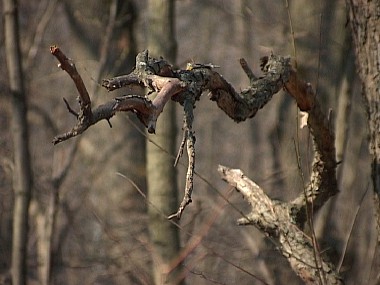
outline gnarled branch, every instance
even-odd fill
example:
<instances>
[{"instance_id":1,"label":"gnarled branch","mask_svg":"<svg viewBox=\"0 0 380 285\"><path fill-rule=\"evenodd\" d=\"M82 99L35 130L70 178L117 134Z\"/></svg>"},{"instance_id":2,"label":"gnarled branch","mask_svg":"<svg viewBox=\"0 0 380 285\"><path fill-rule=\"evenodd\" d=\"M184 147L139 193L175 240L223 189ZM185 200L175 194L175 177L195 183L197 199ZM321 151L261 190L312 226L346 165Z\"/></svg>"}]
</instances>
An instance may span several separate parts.
<instances>
[{"instance_id":1,"label":"gnarled branch","mask_svg":"<svg viewBox=\"0 0 380 285\"><path fill-rule=\"evenodd\" d=\"M252 211L243 218L238 220L238 225L254 225L264 232L272 237L281 246L277 247L284 257L287 258L292 268L299 277L307 284L320 284L321 278L325 278L325 284L343 284L335 268L332 264L322 260L315 259L313 246L310 238L303 232L302 232L293 219L295 218L291 204L271 200L258 185L245 176L241 170L237 169L230 169L224 166L219 166L218 170L222 178L237 189L244 197L252 207Z\"/></svg>"},{"instance_id":2,"label":"gnarled branch","mask_svg":"<svg viewBox=\"0 0 380 285\"><path fill-rule=\"evenodd\" d=\"M252 72L246 74L251 78L251 86L239 93L217 72L212 69L213 65L204 65L198 64L189 70L175 70L163 59L156 59L148 57L148 51L144 51L136 56L136 69L130 74L103 80L102 86L111 91L125 87L133 87L147 88L148 92L147 96L152 92L159 92L152 102L146 97L137 98L137 95L130 97L126 96L114 99L97 108L92 110L90 97L84 84L72 61L66 57L58 47L52 46L51 53L60 61L60 67L70 75L78 89L80 110L76 126L68 132L55 138L53 142L58 143L82 133L90 126L103 119L109 120L117 111L133 111L147 128L149 132L154 133L157 119L169 98L183 105L186 97L190 95L194 101L198 100L204 91L209 91L211 100L216 101L218 106L230 117L237 122L243 121L254 116L258 110L264 106L284 85L289 79L291 72L290 59L273 55L264 59L261 66L265 76L256 79ZM241 61L242 66L247 73L249 68L245 62Z\"/></svg>"},{"instance_id":3,"label":"gnarled branch","mask_svg":"<svg viewBox=\"0 0 380 285\"><path fill-rule=\"evenodd\" d=\"M310 181L296 199L290 202L273 202L259 186L245 176L241 170L219 166L219 171L222 178L241 192L252 207L251 212L237 222L241 225L252 224L275 239L280 245L279 250L288 260L294 271L308 284L315 284L319 282L330 284L343 284L333 265L321 259L315 251L314 245L308 237L301 231L308 215L314 213L332 196L338 193L336 174L336 165L334 139L334 133L329 127L326 117L322 112L311 85L299 79L296 72L290 68L288 80L284 82L284 87L296 101L300 110L307 112L308 118L307 123L313 137L314 149L315 153Z\"/></svg>"},{"instance_id":4,"label":"gnarled branch","mask_svg":"<svg viewBox=\"0 0 380 285\"><path fill-rule=\"evenodd\" d=\"M60 66L72 77L79 94L80 113L76 112L68 106L69 111L77 116L77 124L68 132L55 138L54 143L60 142L82 133L90 126L103 119L109 120L117 111L133 111L151 134L155 132L156 122L166 103L171 99L183 105L184 109L183 139L175 163L176 165L186 145L189 159L186 180L185 194L177 212L167 218L180 218L184 209L191 201L195 159L195 137L192 129L194 105L204 91L208 91L212 100L231 118L238 123L254 116L259 109L263 108L280 89L285 88L296 101L299 109L308 113L308 126L313 137L315 155L310 181L305 187L305 191L291 202L275 202L268 197L260 187L250 180L239 170L234 170L220 166L219 171L223 179L238 189L252 206L252 211L237 222L242 225L253 224L274 238L281 245L280 250L289 261L293 269L306 283L311 284L323 279L330 284L342 284L332 265L316 257L311 240L301 231L309 209L317 210L332 196L338 192L336 177L336 167L334 141L334 134L321 110L311 85L299 79L295 70L292 69L289 58L271 55L262 59L261 66L264 76L259 78L255 76L243 58L239 61L250 81L249 87L238 93L219 73L213 70L213 65L195 64L185 70L174 70L165 60L150 58L146 50L136 56L136 68L130 74L103 80L103 86L110 91L121 88L130 87L147 88L146 96L128 95L116 98L92 110L90 97L73 63L56 47L52 47L51 51L60 62ZM156 97L150 101L149 96L153 92L157 93Z\"/></svg>"},{"instance_id":5,"label":"gnarled branch","mask_svg":"<svg viewBox=\"0 0 380 285\"><path fill-rule=\"evenodd\" d=\"M334 137L321 111L310 84L303 82L297 78L297 73L291 67L290 58L272 55L262 58L261 67L264 76L256 77L248 66L244 59L239 60L250 81L249 87L238 93L219 73L214 70L211 64L195 64L185 70L173 70L172 66L163 59L150 58L147 49L137 55L135 68L130 74L103 80L102 86L110 91L127 87L147 88L146 96L130 95L115 98L104 104L92 110L90 97L82 80L75 67L74 63L63 54L58 47L53 46L50 51L59 60L61 68L65 70L72 78L78 90L80 110L77 116L77 123L70 131L54 138L53 143L58 143L83 133L87 128L103 119L109 120L118 111L129 111L134 112L151 134L155 132L156 122L166 103L171 99L184 106L184 136L179 153L181 153L186 142L189 159L189 166L184 200L175 216L179 217L187 204L191 202L192 184L195 152L194 148L195 138L191 128L193 118L192 107L204 91L208 91L212 100L233 120L240 122L252 117L271 100L272 96L284 87L295 99L300 109L309 113L308 123L313 135L316 154L314 159L312 180L306 188L307 195L301 195L292 202L293 210L297 215L300 225L304 219L306 206L311 202L317 210L331 196L337 192L335 173L335 150L333 144ZM158 93L152 101L148 96L153 92Z\"/></svg>"}]
</instances>

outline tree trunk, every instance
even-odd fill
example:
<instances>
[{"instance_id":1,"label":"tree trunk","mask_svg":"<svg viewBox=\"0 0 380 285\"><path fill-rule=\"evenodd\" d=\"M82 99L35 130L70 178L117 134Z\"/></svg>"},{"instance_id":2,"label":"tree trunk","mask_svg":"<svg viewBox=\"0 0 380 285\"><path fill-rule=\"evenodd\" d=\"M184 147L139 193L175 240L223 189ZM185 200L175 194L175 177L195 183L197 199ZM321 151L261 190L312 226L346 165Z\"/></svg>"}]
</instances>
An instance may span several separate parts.
<instances>
[{"instance_id":1,"label":"tree trunk","mask_svg":"<svg viewBox=\"0 0 380 285\"><path fill-rule=\"evenodd\" d=\"M12 281L13 285L17 285L26 284L27 274L27 246L28 224L28 212L31 193L32 178L31 172L29 148L28 141L27 108L23 80L23 75L21 61L21 55L19 41L19 36L17 2L13 0L3 0L6 56L9 76L9 84L12 97L12 128L14 152L14 169L13 173L14 205L12 256Z\"/></svg>"},{"instance_id":2,"label":"tree trunk","mask_svg":"<svg viewBox=\"0 0 380 285\"><path fill-rule=\"evenodd\" d=\"M349 16L356 53L356 59L357 67L362 84L363 93L368 117L369 135L369 147L372 158L372 182L377 220L377 242L380 243L380 91L380 61L379 57L380 49L380 15L378 12L380 9L380 1L354 0L348 1L346 1L349 12ZM379 268L380 261L379 248L377 245L374 261L370 268ZM379 278L375 269L373 273L375 277L379 283Z\"/></svg>"},{"instance_id":3,"label":"tree trunk","mask_svg":"<svg viewBox=\"0 0 380 285\"><path fill-rule=\"evenodd\" d=\"M147 170L148 196L151 203L148 208L149 218L149 227L150 237L153 248L153 271L155 284L179 284L175 281L177 273L175 268L171 268L170 264L178 254L180 243L178 230L172 223L167 220L167 216L177 211L177 192L176 171L173 165L174 162L172 156L175 151L176 125L175 106L172 101L166 106L157 123L157 135L148 137L170 153L165 152L152 143L148 143L147 148ZM148 3L149 24L148 25L148 47L150 54L154 57L162 56L172 63L175 63L176 53L176 46L174 30L174 1L149 0Z\"/></svg>"},{"instance_id":4,"label":"tree trunk","mask_svg":"<svg viewBox=\"0 0 380 285\"><path fill-rule=\"evenodd\" d=\"M373 158L372 165L372 180L377 212L377 229L380 230L380 137L380 75L380 61L379 57L380 49L380 15L378 12L380 9L380 1L353 0L351 1L346 1L349 11L350 22L352 29L357 58L357 66L363 87L363 93L365 100L368 115L369 131L369 140L370 152ZM378 242L380 242L380 232L378 232Z\"/></svg>"}]
</instances>

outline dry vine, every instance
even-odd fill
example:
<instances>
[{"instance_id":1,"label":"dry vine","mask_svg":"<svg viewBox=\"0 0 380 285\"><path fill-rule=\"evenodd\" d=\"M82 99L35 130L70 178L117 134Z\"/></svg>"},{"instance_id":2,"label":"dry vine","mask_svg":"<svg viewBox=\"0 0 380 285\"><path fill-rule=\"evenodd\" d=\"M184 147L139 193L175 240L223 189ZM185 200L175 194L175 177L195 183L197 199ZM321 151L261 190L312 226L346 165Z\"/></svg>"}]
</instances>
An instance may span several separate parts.
<instances>
[{"instance_id":1,"label":"dry vine","mask_svg":"<svg viewBox=\"0 0 380 285\"><path fill-rule=\"evenodd\" d=\"M102 86L109 91L129 86L147 88L146 96L128 95L118 97L92 110L90 98L81 78L75 68L75 64L63 54L58 47L51 47L51 53L59 60L61 68L69 74L76 85L79 95L80 112L76 112L67 104L69 111L77 117L77 124L69 131L54 138L53 143L56 144L83 133L87 128L103 119L109 120L116 112L129 111L134 112L150 133L155 133L156 122L165 105L170 99L180 103L184 107L183 137L175 163L176 165L186 146L189 159L184 197L177 212L167 218L180 218L186 206L190 203L193 186L195 155L195 137L192 129L194 105L204 91L208 91L210 99L231 118L237 122L251 118L270 101L273 95L283 88L295 99L300 110L308 113L308 126L313 137L315 153L310 181L303 192L294 200L288 203L275 202L268 197L260 187L246 177L242 171L220 166L219 171L223 179L240 191L252 206L252 212L239 220L239 224L254 224L277 241L281 246L280 251L289 261L294 271L308 284L323 283L342 284L332 264L315 258L311 241L302 230L307 215L316 211L332 196L337 193L336 168L334 134L322 112L311 85L299 79L296 72L291 66L289 58L273 55L262 58L261 67L264 76L259 78L255 76L244 59L240 59L240 64L250 80L250 86L239 93L215 70L213 65L196 64L185 70L175 70L163 59L150 58L146 50L137 55L135 69L130 74L103 80ZM158 93L154 99L150 100L149 95L154 92Z\"/></svg>"}]
</instances>

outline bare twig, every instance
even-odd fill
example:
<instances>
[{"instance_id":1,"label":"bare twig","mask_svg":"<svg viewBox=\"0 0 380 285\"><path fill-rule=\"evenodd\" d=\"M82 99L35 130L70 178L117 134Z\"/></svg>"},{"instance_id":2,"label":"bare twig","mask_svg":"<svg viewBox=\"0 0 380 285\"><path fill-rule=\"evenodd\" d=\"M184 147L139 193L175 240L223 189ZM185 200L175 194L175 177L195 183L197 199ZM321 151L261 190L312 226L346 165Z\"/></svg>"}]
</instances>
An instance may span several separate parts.
<instances>
[{"instance_id":1,"label":"bare twig","mask_svg":"<svg viewBox=\"0 0 380 285\"><path fill-rule=\"evenodd\" d=\"M163 59L157 60L149 57L147 50L137 55L135 70L130 74L104 80L102 85L110 91L125 87L147 88L146 96L128 95L115 98L92 111L90 98L74 64L61 53L58 48L53 47L52 52L61 63L61 67L71 76L77 87L79 94L80 111L77 115L77 125L70 131L56 138L55 143L68 139L85 131L88 127L102 119L109 119L118 111L133 111L151 134L155 132L157 119L170 98L184 106L183 138L175 162L177 164L186 144L188 164L184 197L177 212L169 216L169 219L180 218L185 208L191 201L195 160L195 137L192 129L194 105L204 91L209 91L211 99L231 118L237 122L243 121L254 116L258 110L264 107L279 90L285 88L296 101L299 108L308 113L308 125L314 140L315 154L310 182L305 187L305 192L289 203L276 202L268 197L260 187L250 180L239 170L232 170L225 167L218 168L222 177L241 192L252 206L252 212L237 221L241 225L254 224L281 245L280 249L298 275L309 285L322 280L318 273L324 272L328 284L342 284L333 265L321 260L317 260L314 254L312 242L301 230L306 219L307 206L312 205L311 214L319 209L329 198L337 193L335 150L334 145L334 135L321 109L311 85L299 79L296 72L291 66L289 58L271 55L262 59L261 66L264 76L257 78L249 67L245 60L241 59L241 65L250 80L250 86L238 93L221 75L213 70L211 65L197 65L186 70L175 70ZM148 99L150 92L156 92L157 96L152 100ZM69 112L76 114L69 106Z\"/></svg>"},{"instance_id":2,"label":"bare twig","mask_svg":"<svg viewBox=\"0 0 380 285\"><path fill-rule=\"evenodd\" d=\"M180 158L182 157L184 148L186 143L187 137L187 132L184 127L183 130L183 134L179 149L177 153L177 155L175 159L174 166L175 167L177 166Z\"/></svg>"},{"instance_id":3,"label":"bare twig","mask_svg":"<svg viewBox=\"0 0 380 285\"><path fill-rule=\"evenodd\" d=\"M82 79L77 70L73 61L66 57L66 55L56 46L51 46L50 49L51 52L57 59L60 62L59 67L68 73L73 80L79 93L79 97L80 97L79 103L83 112L87 112L90 113L85 115L89 115L91 112L91 101L89 95Z\"/></svg>"},{"instance_id":4,"label":"bare twig","mask_svg":"<svg viewBox=\"0 0 380 285\"><path fill-rule=\"evenodd\" d=\"M63 97L63 100L69 112L69 113L73 114L77 119L79 116L79 115L76 111L72 109L70 105L66 99L66 98Z\"/></svg>"},{"instance_id":5,"label":"bare twig","mask_svg":"<svg viewBox=\"0 0 380 285\"><path fill-rule=\"evenodd\" d=\"M250 85L251 84L258 79L254 74L250 67L249 66L247 62L244 58L241 58L240 60L240 64L242 68L248 77L250 81Z\"/></svg>"},{"instance_id":6,"label":"bare twig","mask_svg":"<svg viewBox=\"0 0 380 285\"><path fill-rule=\"evenodd\" d=\"M113 116L115 112L114 108L117 103L116 99L105 104L100 106L93 111L91 107L91 100L85 85L72 60L66 57L66 55L56 46L52 46L50 49L51 53L57 58L60 63L59 66L70 75L74 82L78 91L79 95L78 99L80 107L80 112L76 113L68 104L66 100L65 102L67 107L70 113L74 114L77 118L77 124L69 131L63 134L56 136L53 140L53 145L78 135L82 133L90 126L94 124L103 119L109 119Z\"/></svg>"},{"instance_id":7,"label":"bare twig","mask_svg":"<svg viewBox=\"0 0 380 285\"><path fill-rule=\"evenodd\" d=\"M193 189L193 184L195 161L195 138L194 133L192 130L192 125L194 117L193 112L195 102L192 99L194 98L187 98L184 103L184 137L186 140L187 145L188 163L188 167L186 177L185 193L182 201L177 212L169 216L168 219L176 218L180 219L181 216L186 206L192 202L191 196ZM182 150L183 148L181 143Z\"/></svg>"},{"instance_id":8,"label":"bare twig","mask_svg":"<svg viewBox=\"0 0 380 285\"><path fill-rule=\"evenodd\" d=\"M365 197L369 189L369 186L367 186L367 188L362 195L357 206L356 207L352 221L343 247L342 251L337 267L337 271L340 272L345 258L346 256L347 250L350 240L352 236L354 226L357 220L359 212L363 203Z\"/></svg>"}]
</instances>

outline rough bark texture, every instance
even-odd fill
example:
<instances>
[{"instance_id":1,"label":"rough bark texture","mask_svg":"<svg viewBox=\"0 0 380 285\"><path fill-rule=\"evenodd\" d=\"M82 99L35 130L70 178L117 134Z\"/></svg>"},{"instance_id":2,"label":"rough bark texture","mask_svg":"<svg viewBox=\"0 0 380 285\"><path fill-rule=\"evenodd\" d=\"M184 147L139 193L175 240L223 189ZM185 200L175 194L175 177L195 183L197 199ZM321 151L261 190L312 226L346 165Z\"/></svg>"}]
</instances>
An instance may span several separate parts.
<instances>
[{"instance_id":1,"label":"rough bark texture","mask_svg":"<svg viewBox=\"0 0 380 285\"><path fill-rule=\"evenodd\" d=\"M347 0L346 2L348 7L351 27L353 32L353 37L357 58L357 65L362 83L363 87L363 94L365 99L368 116L369 130L369 142L370 152L373 158L372 165L372 180L377 212L378 242L380 242L380 150L380 55L380 13L380 1L354 0Z\"/></svg>"},{"instance_id":2,"label":"rough bark texture","mask_svg":"<svg viewBox=\"0 0 380 285\"><path fill-rule=\"evenodd\" d=\"M3 0L5 32L5 42L6 54L9 77L9 81L12 103L12 129L14 153L14 165L13 180L14 198L12 260L12 284L17 285L26 284L27 264L28 216L28 212L31 194L32 182L29 148L28 144L29 140L27 118L27 107L24 86L24 80L21 62L21 55L19 41L19 35L17 5L17 1L7 0Z\"/></svg>"},{"instance_id":3,"label":"rough bark texture","mask_svg":"<svg viewBox=\"0 0 380 285\"><path fill-rule=\"evenodd\" d=\"M238 225L254 225L260 230L267 234L277 246L282 255L287 258L291 266L297 275L307 284L342 284L342 283L333 265L323 260L316 254L310 238L301 230L295 221L297 219L294 210L292 203L284 203L270 199L258 185L245 176L241 170L237 169L230 169L223 166L218 166L221 177L238 190L252 207L252 211L243 218L238 220Z\"/></svg>"},{"instance_id":4,"label":"rough bark texture","mask_svg":"<svg viewBox=\"0 0 380 285\"><path fill-rule=\"evenodd\" d=\"M362 90L368 118L369 140L369 149L372 156L372 183L376 213L377 233L377 245L380 245L380 35L380 1L356 0L346 0L350 22L352 30L352 36L354 43L356 58L357 69L362 83ZM379 268L380 264L379 246L376 246L372 268ZM376 272L374 277L377 285L379 281L379 276Z\"/></svg>"}]
</instances>

